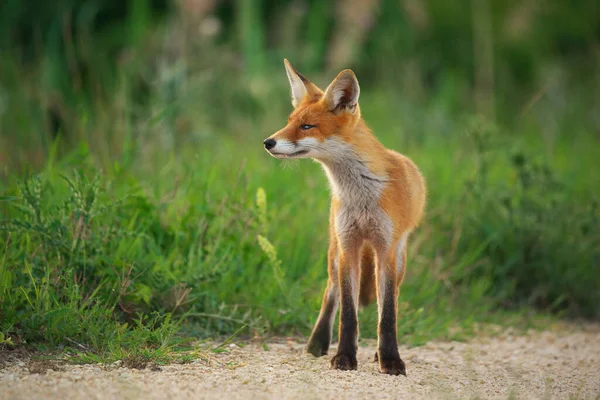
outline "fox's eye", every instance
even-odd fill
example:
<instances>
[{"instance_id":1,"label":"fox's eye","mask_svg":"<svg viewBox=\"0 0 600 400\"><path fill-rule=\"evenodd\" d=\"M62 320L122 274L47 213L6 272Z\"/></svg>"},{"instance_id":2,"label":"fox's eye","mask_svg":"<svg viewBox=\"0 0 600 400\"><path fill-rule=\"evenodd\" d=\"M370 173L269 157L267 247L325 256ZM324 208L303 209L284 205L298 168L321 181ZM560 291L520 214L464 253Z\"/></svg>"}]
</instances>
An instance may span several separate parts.
<instances>
[{"instance_id":1,"label":"fox's eye","mask_svg":"<svg viewBox=\"0 0 600 400\"><path fill-rule=\"evenodd\" d=\"M308 130L313 128L316 126L314 125L306 124L302 124L301 126L300 124L300 129L304 130Z\"/></svg>"}]
</instances>

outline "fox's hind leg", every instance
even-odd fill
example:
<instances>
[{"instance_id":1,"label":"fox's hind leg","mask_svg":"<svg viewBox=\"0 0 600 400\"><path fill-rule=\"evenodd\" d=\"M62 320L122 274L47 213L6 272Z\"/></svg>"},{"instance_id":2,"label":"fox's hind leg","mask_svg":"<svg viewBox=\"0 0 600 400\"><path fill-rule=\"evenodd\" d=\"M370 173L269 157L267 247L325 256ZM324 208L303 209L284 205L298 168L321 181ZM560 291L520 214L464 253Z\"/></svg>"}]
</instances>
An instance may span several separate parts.
<instances>
[{"instance_id":1,"label":"fox's hind leg","mask_svg":"<svg viewBox=\"0 0 600 400\"><path fill-rule=\"evenodd\" d=\"M312 332L307 346L306 351L316 357L319 357L327 354L332 336L333 323L337 312L339 301L339 290L335 281L335 283L330 279L324 294L320 313Z\"/></svg>"},{"instance_id":2,"label":"fox's hind leg","mask_svg":"<svg viewBox=\"0 0 600 400\"><path fill-rule=\"evenodd\" d=\"M328 283L324 293L320 313L309 340L306 350L309 353L317 357L326 355L331 342L333 325L339 304L338 263L338 248L332 224L330 230L330 241L328 253Z\"/></svg>"}]
</instances>

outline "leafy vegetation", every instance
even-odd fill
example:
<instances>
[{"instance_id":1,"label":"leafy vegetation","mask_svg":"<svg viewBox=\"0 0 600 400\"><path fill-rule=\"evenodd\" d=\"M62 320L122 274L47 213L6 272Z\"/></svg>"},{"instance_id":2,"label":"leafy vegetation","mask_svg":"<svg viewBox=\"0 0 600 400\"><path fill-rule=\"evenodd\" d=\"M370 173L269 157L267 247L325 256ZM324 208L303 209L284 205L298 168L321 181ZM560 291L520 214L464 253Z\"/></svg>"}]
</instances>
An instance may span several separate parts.
<instances>
[{"instance_id":1,"label":"leafy vegetation","mask_svg":"<svg viewBox=\"0 0 600 400\"><path fill-rule=\"evenodd\" d=\"M410 241L407 278L401 289L399 333L402 341L417 344L435 338L461 338L477 330L482 322L500 322L524 326L537 323L540 313L589 318L600 317L600 187L595 88L598 80L584 66L597 62L587 53L595 14L570 8L561 15L587 15L577 30L568 17L548 26L558 9L517 13L516 2L471 11L493 17L493 68L471 51L472 21L460 9L426 1L424 28L420 28L418 2L405 1L403 10L386 1L378 2L377 25L338 38L346 20L332 12L326 2L305 1L315 18L285 2L260 12L248 6L223 5L200 12L165 11L159 3L135 1L114 14L100 10L92 25L79 24L72 43L58 27L84 17L87 2L62 4L69 10L36 22L21 19L16 30L4 30L0 79L0 177L0 345L25 343L83 351L80 360L167 359L172 348L185 346L185 338L222 335L307 334L316 317L325 283L329 192L320 166L305 161L283 163L266 155L261 141L284 124L291 107L281 59L285 55L314 81L325 86L341 63L357 71L361 85L361 111L383 144L411 156L422 169L430 188L426 219ZM374 336L376 312L372 305L361 312L361 336ZM517 25L518 16L527 17L521 41L496 27ZM39 28L48 32L39 54L32 50L30 33ZM0 15L21 15L22 2L9 1L0 6ZM535 44L549 38L567 49L566 53ZM488 73L498 77L494 88L485 83ZM300 25L280 27L275 21L293 21ZM454 47L445 42L452 38L464 44ZM76 63L68 66L70 46ZM566 69L566 61L585 60ZM240 42L231 32L245 32ZM485 41L479 51L490 51Z\"/></svg>"}]
</instances>

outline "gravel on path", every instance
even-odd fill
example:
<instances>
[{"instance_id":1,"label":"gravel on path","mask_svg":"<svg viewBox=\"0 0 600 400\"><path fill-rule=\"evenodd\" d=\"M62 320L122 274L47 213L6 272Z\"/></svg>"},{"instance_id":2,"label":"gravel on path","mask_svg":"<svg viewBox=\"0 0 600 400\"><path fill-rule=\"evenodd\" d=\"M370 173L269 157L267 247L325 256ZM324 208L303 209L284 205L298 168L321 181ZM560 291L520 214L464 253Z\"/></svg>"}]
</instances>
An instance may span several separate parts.
<instances>
[{"instance_id":1,"label":"gravel on path","mask_svg":"<svg viewBox=\"0 0 600 400\"><path fill-rule=\"evenodd\" d=\"M0 399L222 399L415 399L448 398L600 399L600 328L594 327L557 332L532 332L522 336L502 335L489 338L478 338L466 343L454 342L433 342L421 347L400 348L401 357L406 361L408 377L379 374L377 363L373 362L375 341L361 341L358 356L358 371L329 370L329 360L335 349L334 345L329 356L317 358L303 353L303 345L292 339L270 341L265 348L261 343L252 343L245 346L229 345L228 352L213 355L207 360L198 360L188 364L177 364L138 370L115 365L61 365L48 369L48 364L24 360L11 362L0 369Z\"/></svg>"}]
</instances>

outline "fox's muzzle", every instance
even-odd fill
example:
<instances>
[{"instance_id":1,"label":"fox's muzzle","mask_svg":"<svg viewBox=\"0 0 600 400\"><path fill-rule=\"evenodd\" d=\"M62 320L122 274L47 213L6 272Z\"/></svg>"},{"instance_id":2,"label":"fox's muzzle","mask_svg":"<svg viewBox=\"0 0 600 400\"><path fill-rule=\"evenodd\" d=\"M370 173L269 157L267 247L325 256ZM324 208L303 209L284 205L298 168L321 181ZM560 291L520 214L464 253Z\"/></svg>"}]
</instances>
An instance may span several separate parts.
<instances>
[{"instance_id":1,"label":"fox's muzzle","mask_svg":"<svg viewBox=\"0 0 600 400\"><path fill-rule=\"evenodd\" d=\"M266 150L269 150L276 146L276 142L275 140L271 138L267 138L267 139L263 141L264 146Z\"/></svg>"}]
</instances>

